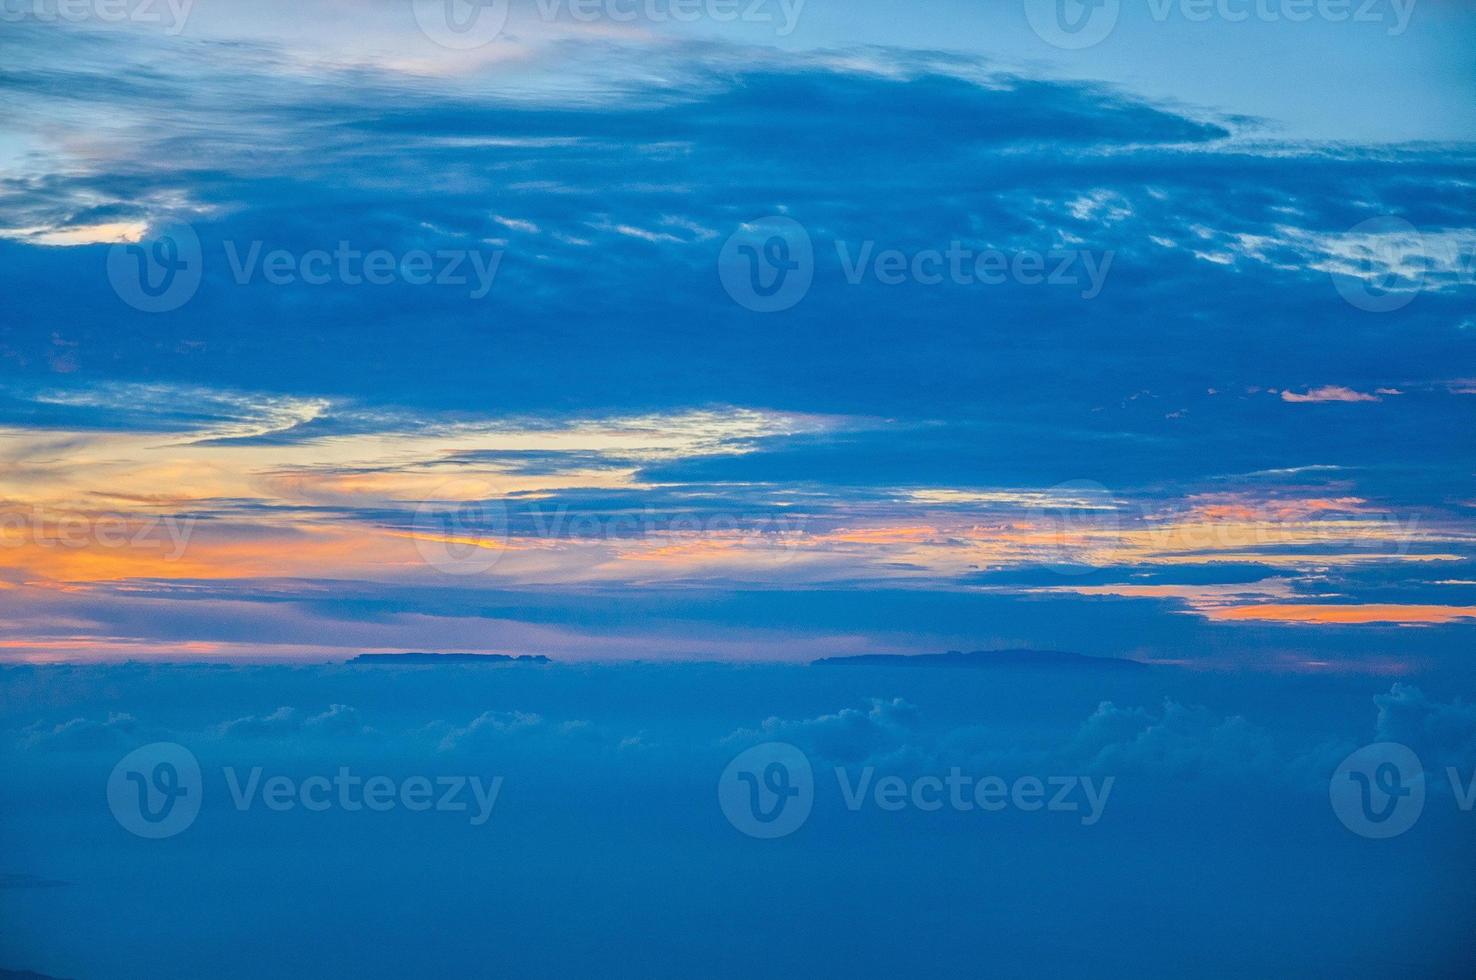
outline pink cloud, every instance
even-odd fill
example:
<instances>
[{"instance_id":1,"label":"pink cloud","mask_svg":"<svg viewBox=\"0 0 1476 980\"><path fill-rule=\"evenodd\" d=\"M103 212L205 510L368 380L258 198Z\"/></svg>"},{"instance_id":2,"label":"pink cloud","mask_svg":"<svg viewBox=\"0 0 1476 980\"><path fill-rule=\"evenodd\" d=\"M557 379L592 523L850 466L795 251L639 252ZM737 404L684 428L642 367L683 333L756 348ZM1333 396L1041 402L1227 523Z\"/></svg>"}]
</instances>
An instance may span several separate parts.
<instances>
[{"instance_id":1,"label":"pink cloud","mask_svg":"<svg viewBox=\"0 0 1476 980\"><path fill-rule=\"evenodd\" d=\"M1393 389L1384 388L1378 390L1379 394L1370 394L1361 392L1342 386L1327 385L1310 389L1304 393L1299 393L1288 390L1281 391L1281 399L1286 402L1295 403L1330 402L1378 402L1383 399L1378 395L1395 395L1403 393Z\"/></svg>"}]
</instances>

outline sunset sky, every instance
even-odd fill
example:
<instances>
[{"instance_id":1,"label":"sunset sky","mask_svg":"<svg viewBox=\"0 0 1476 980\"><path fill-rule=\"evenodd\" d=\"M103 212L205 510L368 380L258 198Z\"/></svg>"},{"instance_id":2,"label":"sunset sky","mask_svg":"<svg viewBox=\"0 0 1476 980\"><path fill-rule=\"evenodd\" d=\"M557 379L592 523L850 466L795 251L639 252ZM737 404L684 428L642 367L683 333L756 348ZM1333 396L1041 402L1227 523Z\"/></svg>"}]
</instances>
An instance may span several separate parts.
<instances>
[{"instance_id":1,"label":"sunset sky","mask_svg":"<svg viewBox=\"0 0 1476 980\"><path fill-rule=\"evenodd\" d=\"M0 659L326 660L377 650L536 653L567 660L800 660L837 654L1029 646L1226 670L1471 674L1476 625L1476 225L1470 4L1378 4L1379 22L1201 24L1125 2L1113 35L1085 50L1062 50L1032 31L1020 4L936 3L899 23L896 3L810 3L770 23L581 20L517 2L498 36L466 50L439 45L409 4L318 4L196 5L182 24L9 21L0 30L0 250L7 285L0 345ZM735 298L723 249L773 218L795 222L811 244L810 286L787 308L766 313ZM156 310L127 273L167 237L195 280ZM947 271L948 255L1000 255L1013 271L996 281ZM901 253L897 282L878 255ZM389 260L378 284L366 255Z\"/></svg>"},{"instance_id":2,"label":"sunset sky","mask_svg":"<svg viewBox=\"0 0 1476 980\"><path fill-rule=\"evenodd\" d=\"M313 977L990 978L1476 978L1476 21L1476 0L0 0L0 978L210 980Z\"/></svg>"}]
</instances>

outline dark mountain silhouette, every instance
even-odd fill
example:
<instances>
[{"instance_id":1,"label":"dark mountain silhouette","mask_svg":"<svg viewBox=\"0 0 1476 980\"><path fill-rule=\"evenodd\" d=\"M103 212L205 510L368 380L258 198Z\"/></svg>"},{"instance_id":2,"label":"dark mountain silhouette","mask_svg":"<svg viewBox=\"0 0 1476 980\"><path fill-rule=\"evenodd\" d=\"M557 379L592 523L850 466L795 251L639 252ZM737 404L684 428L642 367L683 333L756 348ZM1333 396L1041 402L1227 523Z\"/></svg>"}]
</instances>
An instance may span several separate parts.
<instances>
[{"instance_id":1,"label":"dark mountain silhouette","mask_svg":"<svg viewBox=\"0 0 1476 980\"><path fill-rule=\"evenodd\" d=\"M470 663L485 664L512 663L545 664L553 662L547 657L540 655L523 655L452 653L406 652L407 653L362 654L350 659L349 664L461 664Z\"/></svg>"}]
</instances>

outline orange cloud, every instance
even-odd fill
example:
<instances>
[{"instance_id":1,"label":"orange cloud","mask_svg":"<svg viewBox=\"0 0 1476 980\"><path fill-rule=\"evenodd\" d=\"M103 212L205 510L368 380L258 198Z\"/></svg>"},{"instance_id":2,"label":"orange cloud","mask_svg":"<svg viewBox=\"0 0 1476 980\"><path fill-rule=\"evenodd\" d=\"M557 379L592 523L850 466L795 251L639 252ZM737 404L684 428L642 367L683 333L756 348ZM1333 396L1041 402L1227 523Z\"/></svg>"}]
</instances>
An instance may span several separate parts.
<instances>
[{"instance_id":1,"label":"orange cloud","mask_svg":"<svg viewBox=\"0 0 1476 980\"><path fill-rule=\"evenodd\" d=\"M938 529L930 526L903 526L899 527L880 527L841 529L824 536L826 540L842 543L883 545L916 543L926 541L940 536Z\"/></svg>"},{"instance_id":2,"label":"orange cloud","mask_svg":"<svg viewBox=\"0 0 1476 980\"><path fill-rule=\"evenodd\" d=\"M116 582L136 579L191 580L283 577L296 578L381 577L388 572L425 565L407 535L376 528L343 525L245 529L201 525L187 541L177 543L155 538L144 543L107 546L95 540L75 547L50 540L10 541L0 548L0 569L12 580L88 583Z\"/></svg>"},{"instance_id":3,"label":"orange cloud","mask_svg":"<svg viewBox=\"0 0 1476 980\"><path fill-rule=\"evenodd\" d=\"M1205 611L1210 619L1220 621L1258 621L1317 624L1442 624L1476 618L1476 606L1452 606L1401 604L1266 604L1222 608Z\"/></svg>"},{"instance_id":4,"label":"orange cloud","mask_svg":"<svg viewBox=\"0 0 1476 980\"><path fill-rule=\"evenodd\" d=\"M1352 496L1285 499L1251 500L1242 495L1232 494L1215 496L1194 495L1189 498L1189 511L1207 520L1224 521L1291 520L1325 512L1368 512L1367 499Z\"/></svg>"}]
</instances>

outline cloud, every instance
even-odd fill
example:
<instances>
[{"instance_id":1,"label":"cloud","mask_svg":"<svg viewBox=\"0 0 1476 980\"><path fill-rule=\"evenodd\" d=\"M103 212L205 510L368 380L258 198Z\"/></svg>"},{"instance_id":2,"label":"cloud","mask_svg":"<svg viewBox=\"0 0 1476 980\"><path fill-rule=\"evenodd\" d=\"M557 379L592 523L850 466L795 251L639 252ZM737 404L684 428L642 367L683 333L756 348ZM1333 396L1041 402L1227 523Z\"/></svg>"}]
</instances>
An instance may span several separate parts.
<instances>
[{"instance_id":1,"label":"cloud","mask_svg":"<svg viewBox=\"0 0 1476 980\"><path fill-rule=\"evenodd\" d=\"M1227 606L1208 610L1206 614L1213 620L1227 622L1255 621L1328 625L1333 624L1395 624L1410 625L1455 623L1476 618L1476 606L1454 606L1419 604L1362 603L1264 603L1249 605Z\"/></svg>"},{"instance_id":2,"label":"cloud","mask_svg":"<svg viewBox=\"0 0 1476 980\"><path fill-rule=\"evenodd\" d=\"M176 38L17 23L2 39L14 162L0 188L0 257L14 286L0 356L0 496L21 512L40 506L83 518L165 516L196 521L185 557L26 545L8 553L0 595L13 657L215 655L436 647L446 633L471 637L495 589L677 586L711 604L742 589L849 584L900 610L899 584L924 592L1044 569L1264 563L1288 579L1327 574L1340 601L1387 602L1347 588L1354 566L1414 564L1373 514L1420 515L1419 558L1468 554L1473 515L1455 508L1475 462L1446 365L1468 310L1458 269L1470 221L1467 150L1429 145L1400 151L1277 143L1252 124L1086 82L1028 76L976 58L889 50L775 51L671 37L510 40L482 61L441 60L419 36L396 36L380 18L349 38L320 24L304 39L237 22ZM631 515L739 525L694 536L538 536L530 507L513 507L495 571L454 582L419 560L416 506L473 499L535 504L574 527L607 527ZM839 256L867 242L911 256L927 250L1113 254L1111 274L1092 303L1047 283L850 285ZM347 242L349 250L499 255L498 276L483 301L435 284L275 283L239 274L228 257L253 247L299 258ZM727 235L771 213L794 217L813 239L814 286L781 323L729 302L715 270ZM104 275L109 240L184 219L202 245L200 290L180 311L154 316L124 305ZM1375 214L1405 214L1430 254L1420 301L1383 320L1341 303L1329 277L1371 247L1346 231ZM1134 519L1252 479L1306 499L1367 501L1342 544L1326 540L1332 520ZM729 644L702 634L649 636L651 649L741 656L899 643L862 610L853 622L754 628ZM1351 428L1322 412L1273 412L1261 352L1275 348L1279 376L1340 382L1277 394L1290 400L1381 399L1379 432ZM639 638L584 635L567 605L560 624L523 621L516 605L498 613L522 641L639 656ZM1122 533L1056 527L1029 511L1087 509L1061 483L1098 482ZM994 610L1025 631L1041 593L989 583L1020 602ZM275 636L252 645L239 622L267 605ZM1164 597L1151 643L1180 627L1167 621L1189 600ZM348 589L373 598L336 610L320 596ZM747 533L781 515L793 533Z\"/></svg>"},{"instance_id":3,"label":"cloud","mask_svg":"<svg viewBox=\"0 0 1476 980\"><path fill-rule=\"evenodd\" d=\"M1104 701L1061 752L1064 759L1077 759L1094 771L1117 773L1140 772L1171 779L1225 778L1276 774L1285 760L1267 731L1238 716L1222 717L1204 708L1188 706L1168 699L1159 709L1125 708Z\"/></svg>"},{"instance_id":4,"label":"cloud","mask_svg":"<svg viewBox=\"0 0 1476 980\"><path fill-rule=\"evenodd\" d=\"M1375 697L1374 701L1378 708L1376 734L1378 740L1405 744L1415 751L1428 770L1434 771L1450 765L1464 770L1476 764L1476 705L1459 700L1444 702L1431 699L1418 686L1396 682L1389 692Z\"/></svg>"},{"instance_id":5,"label":"cloud","mask_svg":"<svg viewBox=\"0 0 1476 980\"><path fill-rule=\"evenodd\" d=\"M562 744L570 742L599 745L606 741L605 736L586 721L575 720L552 723L536 713L517 711L486 711L461 727L451 727L442 722L435 723L427 730L439 735L438 749L443 752L478 749L515 743L523 744L552 742Z\"/></svg>"},{"instance_id":6,"label":"cloud","mask_svg":"<svg viewBox=\"0 0 1476 980\"><path fill-rule=\"evenodd\" d=\"M141 740L141 726L131 714L111 711L103 720L79 717L51 726L38 721L20 731L18 741L21 747L30 750L86 751L112 749L136 743Z\"/></svg>"},{"instance_id":7,"label":"cloud","mask_svg":"<svg viewBox=\"0 0 1476 980\"><path fill-rule=\"evenodd\" d=\"M1291 403L1347 402L1378 402L1382 400L1378 395L1359 392L1347 387L1327 385L1310 389L1302 394L1284 389L1280 394L1281 400ZM1396 394L1400 393L1389 389L1381 389L1383 393Z\"/></svg>"},{"instance_id":8,"label":"cloud","mask_svg":"<svg viewBox=\"0 0 1476 980\"><path fill-rule=\"evenodd\" d=\"M847 766L871 765L900 770L942 772L956 766L967 771L1001 774L1091 774L1146 777L1156 782L1255 782L1304 790L1324 786L1327 774L1354 745L1332 736L1316 741L1294 741L1244 717L1167 699L1152 707L1127 706L1105 701L1076 726L1051 726L1052 734L1027 733L999 724L938 725L915 706L900 699L872 699L866 708L850 708L801 720L767 719L758 729L739 729L724 742L744 744L773 740L790 741L819 760Z\"/></svg>"},{"instance_id":9,"label":"cloud","mask_svg":"<svg viewBox=\"0 0 1476 980\"><path fill-rule=\"evenodd\" d=\"M214 733L223 738L277 738L300 735L331 737L366 734L373 731L364 725L357 709L343 704L332 704L325 712L310 715L292 707L281 707L268 715L242 717L217 725Z\"/></svg>"},{"instance_id":10,"label":"cloud","mask_svg":"<svg viewBox=\"0 0 1476 980\"><path fill-rule=\"evenodd\" d=\"M741 729L730 734L725 741L743 743L773 740L793 740L810 748L823 758L843 764L856 765L895 760L898 754L910 749L919 715L917 708L900 698L887 700L873 698L865 709L845 708L837 712L799 721L788 721L775 717L768 718L756 729Z\"/></svg>"}]
</instances>

